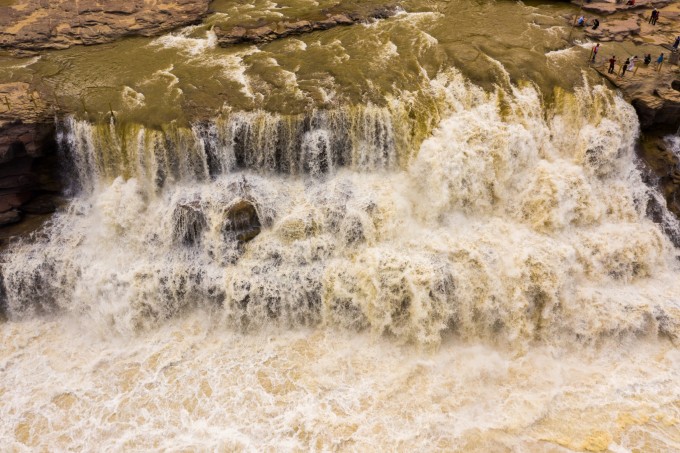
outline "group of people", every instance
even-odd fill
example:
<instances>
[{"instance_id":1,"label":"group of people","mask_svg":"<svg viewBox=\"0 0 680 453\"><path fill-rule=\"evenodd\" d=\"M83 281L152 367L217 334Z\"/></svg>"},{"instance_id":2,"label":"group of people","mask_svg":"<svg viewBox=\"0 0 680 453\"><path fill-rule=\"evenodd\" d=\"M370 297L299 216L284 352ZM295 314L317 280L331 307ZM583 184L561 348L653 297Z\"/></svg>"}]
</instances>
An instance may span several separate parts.
<instances>
[{"instance_id":1,"label":"group of people","mask_svg":"<svg viewBox=\"0 0 680 453\"><path fill-rule=\"evenodd\" d=\"M621 65L619 76L624 77L626 72L635 72L637 64L639 60L638 56L627 57ZM654 7L649 19L650 24L655 25L659 18L660 12ZM608 74L615 74L615 66L617 62L616 56L612 56L609 60ZM595 63L600 46L599 42L592 48L590 61ZM656 69L660 70L665 58L662 52L656 60ZM677 52L680 45L680 36L677 36L672 45L673 52ZM578 26L588 26L587 20L583 15L578 18L577 23ZM652 54L646 54L643 60L644 66L649 66L652 61ZM598 19L594 19L592 29L597 29L600 24ZM626 5L635 5L635 0L628 0Z\"/></svg>"},{"instance_id":2,"label":"group of people","mask_svg":"<svg viewBox=\"0 0 680 453\"><path fill-rule=\"evenodd\" d=\"M639 60L638 55L632 57L628 57L621 66L621 69L619 75L620 77L624 77L626 72L634 72L636 64ZM615 70L615 66L617 62L616 56L612 56L609 60L608 74L614 74ZM643 61L645 66L649 66L652 59L651 54L645 54ZM661 53L659 57L656 60L657 67L660 67L664 60L664 53ZM599 48L599 44L595 47Z\"/></svg>"},{"instance_id":3,"label":"group of people","mask_svg":"<svg viewBox=\"0 0 680 453\"><path fill-rule=\"evenodd\" d=\"M577 20L576 25L580 27L583 27L588 26L588 22L586 17L582 15ZM600 23L598 19L596 18L595 18L592 23L592 29L595 30L599 27Z\"/></svg>"}]
</instances>

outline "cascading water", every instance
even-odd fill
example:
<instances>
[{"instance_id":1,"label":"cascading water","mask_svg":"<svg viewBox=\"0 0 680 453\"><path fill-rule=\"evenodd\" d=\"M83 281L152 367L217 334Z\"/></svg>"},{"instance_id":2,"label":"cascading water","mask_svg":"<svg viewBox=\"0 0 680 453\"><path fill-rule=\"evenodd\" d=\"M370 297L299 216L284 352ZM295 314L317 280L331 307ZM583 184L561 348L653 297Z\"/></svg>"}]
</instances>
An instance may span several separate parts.
<instances>
[{"instance_id":1,"label":"cascading water","mask_svg":"<svg viewBox=\"0 0 680 453\"><path fill-rule=\"evenodd\" d=\"M644 184L633 160L639 126L633 109L606 88L585 86L573 94L558 92L549 107L532 85L485 91L452 72L431 82L443 100L443 120L415 153L408 149L410 129L387 108L370 107L295 117L233 112L213 122L156 130L113 123L96 125L70 118L61 128L61 142L72 162L78 194L39 236L12 246L2 257L4 307L10 319L36 329L43 343L54 336L38 321L44 313L57 313L95 337L123 343L102 353L83 346L70 356L97 385L57 393L43 412L20 413L13 402L4 411L13 420L15 437L35 446L52 431L59 446L78 448L102 442L110 449L141 448L180 449L192 445L225 450L252 450L266 447L336 449L408 448L417 445L446 450L462 445L469 449L598 449L598 445L646 445L669 449L680 447L676 418L671 429L651 440L625 430L632 410L623 399L611 417L601 420L571 401L563 379L584 387L598 408L601 388L636 393L605 373L594 383L579 374L585 360L561 355L575 345L591 351L610 346L633 382L644 378L620 345L648 344L664 358L653 387L639 389L640 395L676 407L647 413L647 421L663 416L677 418L677 396L672 397L679 355L658 345L680 334L680 287L678 253L663 230L678 232L677 222L664 211L662 226L645 217L648 202L659 195ZM564 415L605 431L573 428L565 439L552 424ZM139 429L132 437L116 436L133 418ZM502 409L482 417L473 401ZM114 388L123 396L115 402L105 395ZM487 348L507 349L510 359ZM7 354L17 354L23 346L16 343ZM158 425L152 413L169 417ZM505 381L514 389L511 395L502 390ZM18 384L19 375L12 374L6 382ZM415 353L430 350L429 360ZM35 388L41 375L29 378Z\"/></svg>"},{"instance_id":2,"label":"cascading water","mask_svg":"<svg viewBox=\"0 0 680 453\"><path fill-rule=\"evenodd\" d=\"M676 284L651 289L656 278L676 272L676 251L660 228L644 216L653 191L643 184L632 160L637 127L634 111L600 87L583 89L575 95L558 95L555 108L546 110L536 89L531 86L488 94L453 74L448 81L438 80L451 112L412 161L400 168L394 128L387 111L372 107L357 114L318 112L308 118L283 118L268 114L234 114L226 121L160 131L68 120L61 135L83 189L66 212L57 217L42 239L14 246L2 268L9 316L16 319L35 312L68 311L125 332L156 324L198 305L218 312L228 325L244 327L275 322L290 326L326 323L390 334L407 342L437 344L445 332L495 341L563 340L596 343L605 337L643 334L677 336ZM614 304L603 288L613 286L631 291L624 304ZM254 210L253 216L233 207L240 204ZM256 231L239 239L252 221Z\"/></svg>"}]
</instances>

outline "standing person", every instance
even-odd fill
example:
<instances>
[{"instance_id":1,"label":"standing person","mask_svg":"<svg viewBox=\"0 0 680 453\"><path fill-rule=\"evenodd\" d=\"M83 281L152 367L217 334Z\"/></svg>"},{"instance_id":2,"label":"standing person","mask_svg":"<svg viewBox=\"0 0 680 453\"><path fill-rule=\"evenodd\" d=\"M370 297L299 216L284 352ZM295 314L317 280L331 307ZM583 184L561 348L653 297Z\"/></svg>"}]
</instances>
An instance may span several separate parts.
<instances>
[{"instance_id":1,"label":"standing person","mask_svg":"<svg viewBox=\"0 0 680 453\"><path fill-rule=\"evenodd\" d=\"M646 54L644 58L644 63L647 67L650 63L652 58L651 55L652 54Z\"/></svg>"},{"instance_id":2,"label":"standing person","mask_svg":"<svg viewBox=\"0 0 680 453\"><path fill-rule=\"evenodd\" d=\"M660 70L662 64L664 60L664 55L662 52L659 57L658 57L656 61L657 67L657 71Z\"/></svg>"},{"instance_id":3,"label":"standing person","mask_svg":"<svg viewBox=\"0 0 680 453\"><path fill-rule=\"evenodd\" d=\"M591 52L592 56L591 61L594 62L595 62L596 58L599 48L600 44L599 43L594 46Z\"/></svg>"},{"instance_id":4,"label":"standing person","mask_svg":"<svg viewBox=\"0 0 680 453\"><path fill-rule=\"evenodd\" d=\"M637 62L639 57L635 56L630 60L630 64L628 66L627 71L633 73L635 69L635 65Z\"/></svg>"},{"instance_id":5,"label":"standing person","mask_svg":"<svg viewBox=\"0 0 680 453\"><path fill-rule=\"evenodd\" d=\"M660 15L660 13L656 8L653 16L652 25L656 25L656 23Z\"/></svg>"},{"instance_id":6,"label":"standing person","mask_svg":"<svg viewBox=\"0 0 680 453\"><path fill-rule=\"evenodd\" d=\"M621 73L620 76L623 77L624 77L625 73L627 70L630 63L630 58L627 58L623 64L621 69Z\"/></svg>"},{"instance_id":7,"label":"standing person","mask_svg":"<svg viewBox=\"0 0 680 453\"><path fill-rule=\"evenodd\" d=\"M608 73L613 75L616 62L616 56L611 56L613 57L609 59L609 66Z\"/></svg>"},{"instance_id":8,"label":"standing person","mask_svg":"<svg viewBox=\"0 0 680 453\"><path fill-rule=\"evenodd\" d=\"M650 15L650 17L648 23L653 24L654 20L655 17L657 13L657 10L658 9L654 8Z\"/></svg>"},{"instance_id":9,"label":"standing person","mask_svg":"<svg viewBox=\"0 0 680 453\"><path fill-rule=\"evenodd\" d=\"M673 45L672 46L674 50L677 50L679 45L680 45L680 36L677 36L675 40Z\"/></svg>"}]
</instances>

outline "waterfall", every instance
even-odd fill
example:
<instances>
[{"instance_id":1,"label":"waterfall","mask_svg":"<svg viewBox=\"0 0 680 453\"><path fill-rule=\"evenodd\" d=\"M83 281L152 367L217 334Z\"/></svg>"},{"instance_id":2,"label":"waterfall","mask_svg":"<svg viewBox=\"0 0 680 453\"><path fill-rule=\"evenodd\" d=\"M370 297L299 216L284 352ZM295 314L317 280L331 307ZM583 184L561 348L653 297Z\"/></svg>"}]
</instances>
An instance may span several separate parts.
<instances>
[{"instance_id":1,"label":"waterfall","mask_svg":"<svg viewBox=\"0 0 680 453\"><path fill-rule=\"evenodd\" d=\"M539 90L531 85L486 92L454 73L439 81L447 101L445 118L415 154L399 149L398 121L383 109L367 107L353 117L345 111L315 113L306 117L285 118L261 112L232 114L225 118L184 128L169 126L161 130L112 123L98 126L68 118L61 133L61 143L67 147L80 191L39 238L15 245L4 254L2 266L6 312L14 320L49 313L64 313L89 319L92 324L124 335L149 329L190 311L205 310L230 329L254 330L273 324L283 327L329 325L384 334L404 342L437 345L446 334L521 345L531 341L596 343L621 336L662 335L677 338L680 315L677 251L663 231L677 231L677 223L665 212L665 227L646 218L647 203L659 194L644 184L633 158L639 128L633 109L603 87L583 87L573 94L558 92L553 105L545 105Z\"/></svg>"}]
</instances>

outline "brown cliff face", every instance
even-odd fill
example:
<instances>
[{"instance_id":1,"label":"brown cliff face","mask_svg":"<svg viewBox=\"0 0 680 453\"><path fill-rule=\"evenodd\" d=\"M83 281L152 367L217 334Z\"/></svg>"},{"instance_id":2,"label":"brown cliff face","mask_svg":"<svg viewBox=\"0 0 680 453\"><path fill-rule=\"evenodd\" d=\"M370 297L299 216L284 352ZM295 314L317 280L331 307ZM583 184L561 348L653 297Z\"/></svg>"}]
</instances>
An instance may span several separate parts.
<instances>
[{"instance_id":1,"label":"brown cliff face","mask_svg":"<svg viewBox=\"0 0 680 453\"><path fill-rule=\"evenodd\" d=\"M54 209L54 203L48 195L57 193L58 189L45 181L53 179L47 174L55 169L39 165L52 140L54 128L47 105L37 92L33 90L25 83L15 82L0 85L0 226L19 222L25 214L46 213Z\"/></svg>"},{"instance_id":2,"label":"brown cliff face","mask_svg":"<svg viewBox=\"0 0 680 453\"><path fill-rule=\"evenodd\" d=\"M17 0L9 6L0 6L0 47L15 51L37 51L47 49L64 49L78 44L89 45L109 42L121 37L131 35L153 36L200 20L208 11L209 0Z\"/></svg>"}]
</instances>

